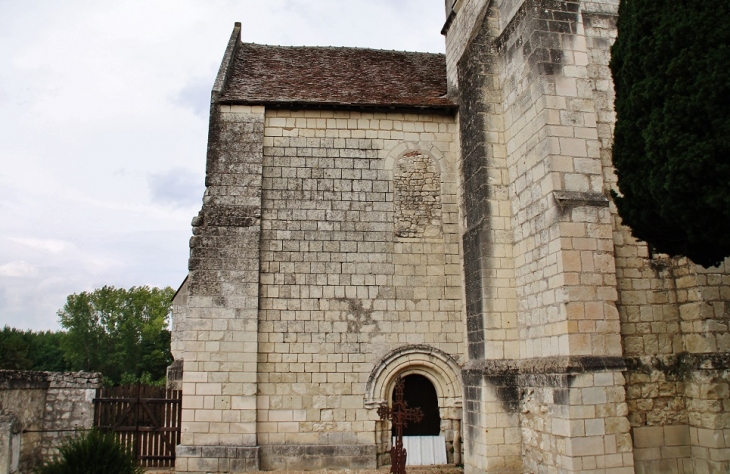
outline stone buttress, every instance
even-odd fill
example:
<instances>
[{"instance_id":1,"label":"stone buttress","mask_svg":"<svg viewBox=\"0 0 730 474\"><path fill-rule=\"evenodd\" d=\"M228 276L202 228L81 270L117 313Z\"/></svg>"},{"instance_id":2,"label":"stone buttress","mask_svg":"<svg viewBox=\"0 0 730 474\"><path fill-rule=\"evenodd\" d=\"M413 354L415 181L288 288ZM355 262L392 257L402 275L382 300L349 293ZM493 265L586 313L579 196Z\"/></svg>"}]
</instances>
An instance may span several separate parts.
<instances>
[{"instance_id":1,"label":"stone buttress","mask_svg":"<svg viewBox=\"0 0 730 474\"><path fill-rule=\"evenodd\" d=\"M183 410L181 443L177 448L176 471L181 472L234 472L258 469L258 451L256 433L256 418L259 255L264 114L263 107L243 107L231 114L230 106L221 106L218 101L240 41L240 25L234 30L212 93L205 194L202 209L193 222L186 297L186 305L176 305L173 332L173 354L177 360L183 360Z\"/></svg>"},{"instance_id":2,"label":"stone buttress","mask_svg":"<svg viewBox=\"0 0 730 474\"><path fill-rule=\"evenodd\" d=\"M625 396L618 299L611 216L601 160L597 116L589 73L598 66L589 50L584 23L597 15L601 19L615 15L615 2L531 1L456 1L446 27L450 93L458 100L461 150L464 261L469 357L463 375L465 386L465 465L467 472L606 472L633 472L634 463Z\"/></svg>"},{"instance_id":3,"label":"stone buttress","mask_svg":"<svg viewBox=\"0 0 730 474\"><path fill-rule=\"evenodd\" d=\"M608 199L611 189L618 190L611 159L614 95L609 67L610 49L616 34L618 1L538 0L447 0L447 59L450 94L459 102L461 154L464 260L469 358L465 370L465 464L468 472L727 472L730 467L728 434L729 289L728 262L706 270L687 260L652 254L645 243L635 241Z\"/></svg>"}]
</instances>

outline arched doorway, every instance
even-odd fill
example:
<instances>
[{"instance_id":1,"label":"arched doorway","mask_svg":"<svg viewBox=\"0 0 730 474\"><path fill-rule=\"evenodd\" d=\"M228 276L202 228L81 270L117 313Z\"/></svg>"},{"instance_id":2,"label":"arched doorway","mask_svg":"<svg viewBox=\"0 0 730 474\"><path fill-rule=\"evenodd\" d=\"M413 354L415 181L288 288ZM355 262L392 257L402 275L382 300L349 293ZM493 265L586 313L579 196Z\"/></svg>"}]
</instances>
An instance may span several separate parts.
<instances>
[{"instance_id":1,"label":"arched doorway","mask_svg":"<svg viewBox=\"0 0 730 474\"><path fill-rule=\"evenodd\" d=\"M424 416L419 423L409 422L403 431L403 436L439 436L441 429L441 420L439 412L438 397L435 389L432 383L425 376L418 374L412 374L404 377L404 398L409 407L416 408L420 408ZM393 426L392 435L395 436L395 429Z\"/></svg>"},{"instance_id":2,"label":"arched doorway","mask_svg":"<svg viewBox=\"0 0 730 474\"><path fill-rule=\"evenodd\" d=\"M446 447L447 463L460 464L462 459L461 434L462 396L461 368L452 356L434 347L423 345L410 345L400 347L387 354L375 364L365 388L365 408L375 411L384 403L391 405L396 380L399 376L416 386L428 383L427 390L436 392L436 416L430 416L431 421L428 433L436 432L431 441ZM390 451L392 444L392 427L389 421L377 420L375 426L375 433L379 466L390 464ZM405 398L410 406L433 407L433 397L430 402ZM415 458L409 454L408 464ZM416 438L407 435L405 439Z\"/></svg>"},{"instance_id":3,"label":"arched doorway","mask_svg":"<svg viewBox=\"0 0 730 474\"><path fill-rule=\"evenodd\" d=\"M409 421L403 427L403 445L407 453L406 465L431 465L444 464L448 462L445 439L442 435L437 392L432 382L423 375L415 373L403 375L403 400L409 409L419 408L423 416L419 422ZM397 428L392 425L391 430L392 444L396 443ZM394 390L390 400L393 407L396 401L396 390Z\"/></svg>"}]
</instances>

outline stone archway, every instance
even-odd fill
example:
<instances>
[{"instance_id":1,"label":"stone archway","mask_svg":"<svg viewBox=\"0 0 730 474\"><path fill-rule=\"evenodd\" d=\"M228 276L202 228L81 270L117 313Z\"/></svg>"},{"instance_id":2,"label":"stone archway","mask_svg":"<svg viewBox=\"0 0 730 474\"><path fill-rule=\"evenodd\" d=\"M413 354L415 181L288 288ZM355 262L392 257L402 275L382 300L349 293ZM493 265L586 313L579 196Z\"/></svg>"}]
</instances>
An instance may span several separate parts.
<instances>
[{"instance_id":1,"label":"stone archway","mask_svg":"<svg viewBox=\"0 0 730 474\"><path fill-rule=\"evenodd\" d=\"M446 441L446 450L448 462L457 464L461 463L461 441L462 393L461 368L452 356L436 348L425 345L411 345L401 347L387 354L373 369L366 385L365 396L365 407L374 410L383 403L391 400L397 376L405 377L417 375L427 380L433 387L436 393L440 423L440 434ZM376 442L378 446L378 465L384 465L389 455L391 435L390 424L379 420L376 424Z\"/></svg>"}]
</instances>

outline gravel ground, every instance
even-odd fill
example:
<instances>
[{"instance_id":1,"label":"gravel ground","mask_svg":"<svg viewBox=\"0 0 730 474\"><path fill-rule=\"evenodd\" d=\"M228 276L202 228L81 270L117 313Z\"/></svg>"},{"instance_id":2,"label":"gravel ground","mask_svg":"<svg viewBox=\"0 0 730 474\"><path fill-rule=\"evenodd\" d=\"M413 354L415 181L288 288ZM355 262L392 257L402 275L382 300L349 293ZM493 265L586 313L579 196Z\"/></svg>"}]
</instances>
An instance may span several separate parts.
<instances>
[{"instance_id":1,"label":"gravel ground","mask_svg":"<svg viewBox=\"0 0 730 474\"><path fill-rule=\"evenodd\" d=\"M310 471L288 470L266 471L258 471L270 474L335 474L340 473L345 474L388 474L390 471L390 466L385 466L378 469L339 470L318 470ZM452 466L428 466L426 467L408 467L406 470L408 474L463 474L463 469ZM147 472L151 474L174 474L174 471L160 470L148 470Z\"/></svg>"},{"instance_id":2,"label":"gravel ground","mask_svg":"<svg viewBox=\"0 0 730 474\"><path fill-rule=\"evenodd\" d=\"M266 471L267 473L278 474L333 474L337 473L348 474L388 474L390 471L390 466L385 466L379 469L347 470L327 470L305 471L284 470L282 471ZM451 466L438 466L436 467L410 467L406 469L408 474L462 474L464 469L462 469Z\"/></svg>"}]
</instances>

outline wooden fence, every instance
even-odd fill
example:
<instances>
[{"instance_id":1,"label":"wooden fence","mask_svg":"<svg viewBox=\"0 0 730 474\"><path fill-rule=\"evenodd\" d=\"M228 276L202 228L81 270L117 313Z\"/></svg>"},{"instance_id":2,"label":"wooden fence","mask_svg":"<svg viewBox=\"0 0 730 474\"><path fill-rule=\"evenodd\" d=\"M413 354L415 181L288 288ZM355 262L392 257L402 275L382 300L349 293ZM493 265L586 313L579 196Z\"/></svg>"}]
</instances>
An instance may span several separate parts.
<instances>
[{"instance_id":1,"label":"wooden fence","mask_svg":"<svg viewBox=\"0 0 730 474\"><path fill-rule=\"evenodd\" d=\"M176 445L180 442L180 428L182 391L176 390L168 390L164 388L138 385L128 385L118 387L98 389L94 404L94 425L100 429L114 431L119 441L133 450L141 467L174 467Z\"/></svg>"}]
</instances>

